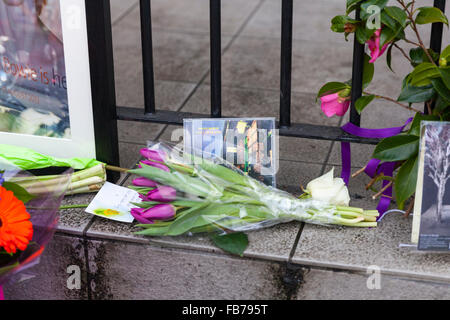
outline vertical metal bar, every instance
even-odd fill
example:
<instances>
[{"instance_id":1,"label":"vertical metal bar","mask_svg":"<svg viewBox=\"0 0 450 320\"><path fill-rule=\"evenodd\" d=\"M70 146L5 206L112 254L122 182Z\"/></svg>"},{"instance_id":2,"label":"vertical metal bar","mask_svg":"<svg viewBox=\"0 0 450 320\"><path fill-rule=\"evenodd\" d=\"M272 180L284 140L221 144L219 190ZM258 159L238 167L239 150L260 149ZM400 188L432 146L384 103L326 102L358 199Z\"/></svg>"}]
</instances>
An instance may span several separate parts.
<instances>
[{"instance_id":1,"label":"vertical metal bar","mask_svg":"<svg viewBox=\"0 0 450 320\"><path fill-rule=\"evenodd\" d=\"M443 23L433 23L432 25L430 43L430 48L435 52L439 54L440 53L442 48L443 28ZM434 0L434 7L438 8L443 12L445 12L445 0ZM426 102L424 108L424 113L426 114L430 113ZM431 105L431 109L434 109L435 105L435 101Z\"/></svg>"},{"instance_id":2,"label":"vertical metal bar","mask_svg":"<svg viewBox=\"0 0 450 320\"><path fill-rule=\"evenodd\" d=\"M438 53L440 53L442 48L443 28L443 23L433 23L432 26L430 44L430 48L434 51ZM445 8L446 2L445 0L434 0L434 7L438 8L443 12L445 12Z\"/></svg>"},{"instance_id":3,"label":"vertical metal bar","mask_svg":"<svg viewBox=\"0 0 450 320\"><path fill-rule=\"evenodd\" d=\"M365 45L359 43L355 35L354 41L353 58L352 83L351 101L350 118L350 122L360 127L360 116L356 110L355 104L358 99L362 96L363 85L364 53ZM356 11L355 19L358 20L360 19L360 11L359 7Z\"/></svg>"},{"instance_id":4,"label":"vertical metal bar","mask_svg":"<svg viewBox=\"0 0 450 320\"><path fill-rule=\"evenodd\" d=\"M210 0L210 48L211 70L211 117L217 118L221 118L221 104L222 100L221 93L221 22L221 0Z\"/></svg>"},{"instance_id":5,"label":"vertical metal bar","mask_svg":"<svg viewBox=\"0 0 450 320\"><path fill-rule=\"evenodd\" d=\"M146 114L151 113L155 113L156 109L155 104L155 86L154 79L153 56L152 31L151 14L151 0L140 0L140 8L141 30L142 53L143 65L143 76L145 112Z\"/></svg>"},{"instance_id":6,"label":"vertical metal bar","mask_svg":"<svg viewBox=\"0 0 450 320\"><path fill-rule=\"evenodd\" d=\"M293 14L293 0L282 0L282 15L281 38L281 61L280 84L280 127L289 127L291 124L291 85L292 63L292 44Z\"/></svg>"},{"instance_id":7,"label":"vertical metal bar","mask_svg":"<svg viewBox=\"0 0 450 320\"><path fill-rule=\"evenodd\" d=\"M114 73L111 20L110 5L109 0L85 0L87 30L89 53L91 87L94 123L94 128L96 147L96 154L97 160L113 165L119 166L119 153L117 121ZM108 172L108 180L116 182L121 175L114 172Z\"/></svg>"}]
</instances>

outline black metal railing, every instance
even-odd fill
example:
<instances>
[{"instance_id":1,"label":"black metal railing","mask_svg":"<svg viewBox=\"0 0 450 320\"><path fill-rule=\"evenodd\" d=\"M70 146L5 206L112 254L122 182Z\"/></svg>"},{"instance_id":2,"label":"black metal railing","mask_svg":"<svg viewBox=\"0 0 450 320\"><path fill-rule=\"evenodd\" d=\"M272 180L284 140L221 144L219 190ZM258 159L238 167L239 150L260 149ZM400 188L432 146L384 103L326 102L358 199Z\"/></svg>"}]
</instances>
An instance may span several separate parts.
<instances>
[{"instance_id":1,"label":"black metal railing","mask_svg":"<svg viewBox=\"0 0 450 320\"><path fill-rule=\"evenodd\" d=\"M159 110L155 109L155 100L151 11L151 0L140 0L143 67L143 79L145 110L125 106L116 106L115 97L110 8L109 0L86 0L88 34L91 65L91 76L96 133L96 143L100 148L97 153L99 159L111 163L118 163L118 157L117 120L140 121L176 125L182 125L185 118L221 117L222 112L221 105L222 97L221 92L221 0L210 0L210 43L211 103L209 115L175 111ZM291 123L291 84L292 62L293 0L281 0L282 4L280 90L280 112L277 124L281 136L353 142L357 143L376 144L378 139L361 138L346 133L338 127L300 123ZM350 122L359 126L361 119L355 108L355 102L362 94L364 52L365 46L354 39ZM432 27L430 47L437 52L441 51L443 31L443 23L434 23ZM445 0L434 0L434 6L445 12ZM356 11L356 20L359 16L359 11Z\"/></svg>"}]
</instances>

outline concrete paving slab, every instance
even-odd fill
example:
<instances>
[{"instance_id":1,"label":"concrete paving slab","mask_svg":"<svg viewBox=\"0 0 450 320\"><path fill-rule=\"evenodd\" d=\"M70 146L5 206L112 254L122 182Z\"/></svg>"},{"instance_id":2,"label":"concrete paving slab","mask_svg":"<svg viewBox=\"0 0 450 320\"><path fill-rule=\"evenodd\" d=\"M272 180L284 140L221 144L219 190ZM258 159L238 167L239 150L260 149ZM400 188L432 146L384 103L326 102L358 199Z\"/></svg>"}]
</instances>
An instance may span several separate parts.
<instances>
[{"instance_id":1,"label":"concrete paving slab","mask_svg":"<svg viewBox=\"0 0 450 320\"><path fill-rule=\"evenodd\" d=\"M23 281L8 284L4 286L5 296L6 300L84 300L88 298L86 259L82 240L76 237L63 236L56 234L52 240L46 248L40 259L40 263L18 275L24 277ZM80 284L79 289L75 285L79 274Z\"/></svg>"},{"instance_id":2,"label":"concrete paving slab","mask_svg":"<svg viewBox=\"0 0 450 320\"><path fill-rule=\"evenodd\" d=\"M312 269L306 272L303 282L297 292L296 299L301 300L403 300L420 300L424 299L441 300L447 300L450 296L450 285L448 284L408 279L385 275L380 275L379 282L374 279L375 269L368 272L355 272L351 273L347 272L316 269Z\"/></svg>"},{"instance_id":3,"label":"concrete paving slab","mask_svg":"<svg viewBox=\"0 0 450 320\"><path fill-rule=\"evenodd\" d=\"M179 299L281 299L285 297L281 283L282 269L281 263L232 258L227 256L201 253L191 251L163 248L147 245L108 241L96 241L90 240L88 249L91 277L92 299L99 299Z\"/></svg>"},{"instance_id":4,"label":"concrete paving slab","mask_svg":"<svg viewBox=\"0 0 450 320\"><path fill-rule=\"evenodd\" d=\"M112 0L110 1L111 13L111 18L112 24L116 24L115 23L129 12L129 10L138 4L138 0Z\"/></svg>"},{"instance_id":5,"label":"concrete paving slab","mask_svg":"<svg viewBox=\"0 0 450 320\"><path fill-rule=\"evenodd\" d=\"M141 229L135 226L136 223L130 224L121 223L99 218L96 217L89 229L87 231L87 236L94 238L110 239L147 244L151 243L171 247L197 250L211 252L222 253L222 251L214 246L207 235L186 236L174 237L145 237L133 234ZM244 257L254 257L275 260L287 261L299 229L299 223L288 223L264 229L250 232L248 233L250 245L244 253ZM281 164L279 183L282 189L288 189L296 194L301 194L300 184L304 185L313 178L319 175L321 169L321 165L300 163L283 161ZM133 178L131 176L123 185L130 185Z\"/></svg>"},{"instance_id":6,"label":"concrete paving slab","mask_svg":"<svg viewBox=\"0 0 450 320\"><path fill-rule=\"evenodd\" d=\"M435 281L449 283L450 279L449 267L450 263L450 254L428 253L404 248L400 248L400 244L410 244L412 221L412 216L405 218L402 214L393 212L386 215L376 228L327 227L312 225L306 225L301 235L300 240L292 260L295 263L313 266L326 267L346 271L360 271L365 272L369 266L378 266L383 274L404 278L410 278L418 280ZM363 174L350 180L349 189L352 200L350 205L367 209L374 209L378 203L370 198L374 194L364 189L365 184L369 181Z\"/></svg>"},{"instance_id":7,"label":"concrete paving slab","mask_svg":"<svg viewBox=\"0 0 450 320\"><path fill-rule=\"evenodd\" d=\"M173 0L169 2L162 0L152 1L152 9L153 13L152 20L153 26L156 31L160 29L185 33L198 33L209 34L209 3L201 0L186 1L180 0ZM258 9L259 4L264 0L251 0L247 1L237 0L222 1L221 11L222 15L221 19L222 27L222 33L226 35L234 35L245 21L249 17L253 11Z\"/></svg>"}]
</instances>

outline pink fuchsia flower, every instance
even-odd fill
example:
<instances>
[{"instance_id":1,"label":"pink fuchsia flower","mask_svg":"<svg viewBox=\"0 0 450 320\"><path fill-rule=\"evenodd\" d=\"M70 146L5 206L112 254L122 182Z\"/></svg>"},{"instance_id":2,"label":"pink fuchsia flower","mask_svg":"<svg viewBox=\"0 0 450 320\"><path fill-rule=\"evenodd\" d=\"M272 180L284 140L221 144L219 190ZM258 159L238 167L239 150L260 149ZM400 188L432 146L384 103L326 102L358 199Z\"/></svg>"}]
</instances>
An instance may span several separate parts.
<instances>
[{"instance_id":1,"label":"pink fuchsia flower","mask_svg":"<svg viewBox=\"0 0 450 320\"><path fill-rule=\"evenodd\" d=\"M149 160L145 160L141 161L141 163L146 165L158 168L167 172L170 172L170 169L166 166L160 163L151 161ZM142 166L143 165L139 164L139 168L142 168Z\"/></svg>"},{"instance_id":2,"label":"pink fuchsia flower","mask_svg":"<svg viewBox=\"0 0 450 320\"><path fill-rule=\"evenodd\" d=\"M390 43L386 43L382 48L380 48L381 36L381 29L377 29L379 30L376 30L372 37L367 41L369 49L370 49L371 53L371 58L369 61L370 63L374 63L386 50L389 44Z\"/></svg>"},{"instance_id":3,"label":"pink fuchsia flower","mask_svg":"<svg viewBox=\"0 0 450 320\"><path fill-rule=\"evenodd\" d=\"M349 107L350 103L349 97L341 97L338 92L333 94L325 95L320 98L321 102L321 108L327 117L330 117L334 115L343 116L344 116Z\"/></svg>"},{"instance_id":4,"label":"pink fuchsia flower","mask_svg":"<svg viewBox=\"0 0 450 320\"><path fill-rule=\"evenodd\" d=\"M163 162L166 157L166 155L164 151L158 150L152 150L147 148L143 148L140 150L140 154L145 158L149 160Z\"/></svg>"},{"instance_id":5,"label":"pink fuchsia flower","mask_svg":"<svg viewBox=\"0 0 450 320\"><path fill-rule=\"evenodd\" d=\"M147 219L151 221L154 220L167 220L171 219L175 216L176 210L176 209L173 205L169 204L159 204L147 209L141 208L135 208L131 209L131 212L133 216L138 216L141 218Z\"/></svg>"},{"instance_id":6,"label":"pink fuchsia flower","mask_svg":"<svg viewBox=\"0 0 450 320\"><path fill-rule=\"evenodd\" d=\"M144 177L140 177L133 180L132 183L134 186L145 187L157 187L157 183L155 181L148 179Z\"/></svg>"},{"instance_id":7,"label":"pink fuchsia flower","mask_svg":"<svg viewBox=\"0 0 450 320\"><path fill-rule=\"evenodd\" d=\"M141 196L141 198L145 201L152 201L167 202L172 201L176 199L176 190L173 188L169 186L161 186L159 187L148 192L149 193L145 196Z\"/></svg>"}]
</instances>

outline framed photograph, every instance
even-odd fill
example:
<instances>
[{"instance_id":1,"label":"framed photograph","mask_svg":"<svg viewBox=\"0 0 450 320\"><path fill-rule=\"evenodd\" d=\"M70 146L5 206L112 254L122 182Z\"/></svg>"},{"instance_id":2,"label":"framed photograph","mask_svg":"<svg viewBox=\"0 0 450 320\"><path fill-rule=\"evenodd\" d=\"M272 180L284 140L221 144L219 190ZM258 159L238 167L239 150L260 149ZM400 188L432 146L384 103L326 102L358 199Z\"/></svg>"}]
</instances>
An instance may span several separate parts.
<instances>
[{"instance_id":1,"label":"framed photograph","mask_svg":"<svg viewBox=\"0 0 450 320\"><path fill-rule=\"evenodd\" d=\"M85 0L0 0L0 143L24 146L46 154L58 157L96 157L96 150L91 83L91 74L86 14Z\"/></svg>"},{"instance_id":2,"label":"framed photograph","mask_svg":"<svg viewBox=\"0 0 450 320\"><path fill-rule=\"evenodd\" d=\"M442 122L422 121L421 126L421 141L419 157L418 174L418 180L416 190L415 207L414 214L412 238L412 243L418 243L418 250L446 251L450 250L450 142L450 122Z\"/></svg>"},{"instance_id":3,"label":"framed photograph","mask_svg":"<svg viewBox=\"0 0 450 320\"><path fill-rule=\"evenodd\" d=\"M243 173L252 177L270 186L276 187L276 175L278 167L278 144L277 133L275 125L275 118L224 118L218 119L207 118L203 119L184 119L184 150L202 158L217 157L222 158L240 169Z\"/></svg>"}]
</instances>

